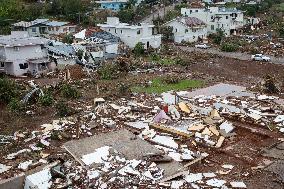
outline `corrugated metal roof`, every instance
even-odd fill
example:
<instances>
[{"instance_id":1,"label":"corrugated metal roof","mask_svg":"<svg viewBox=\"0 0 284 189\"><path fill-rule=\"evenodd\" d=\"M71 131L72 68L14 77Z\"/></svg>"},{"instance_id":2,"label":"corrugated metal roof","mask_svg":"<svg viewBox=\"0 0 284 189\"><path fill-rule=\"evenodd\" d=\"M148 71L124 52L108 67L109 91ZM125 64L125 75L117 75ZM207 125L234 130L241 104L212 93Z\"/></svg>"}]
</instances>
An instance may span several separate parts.
<instances>
[{"instance_id":1,"label":"corrugated metal roof","mask_svg":"<svg viewBox=\"0 0 284 189\"><path fill-rule=\"evenodd\" d=\"M103 31L101 32L96 32L91 35L91 38L98 38L96 39L101 40L99 39L110 42L117 42L115 43L119 42L120 38L116 36L115 36L112 34L108 32Z\"/></svg>"},{"instance_id":2,"label":"corrugated metal roof","mask_svg":"<svg viewBox=\"0 0 284 189\"><path fill-rule=\"evenodd\" d=\"M55 21L51 21L46 23L45 24L45 25L55 27L63 26L69 24L69 22L63 22Z\"/></svg>"},{"instance_id":3,"label":"corrugated metal roof","mask_svg":"<svg viewBox=\"0 0 284 189\"><path fill-rule=\"evenodd\" d=\"M36 19L36 20L29 22L22 21L17 23L13 24L13 26L18 27L27 27L25 28L30 27L38 24L42 24L49 21L49 19Z\"/></svg>"}]
</instances>

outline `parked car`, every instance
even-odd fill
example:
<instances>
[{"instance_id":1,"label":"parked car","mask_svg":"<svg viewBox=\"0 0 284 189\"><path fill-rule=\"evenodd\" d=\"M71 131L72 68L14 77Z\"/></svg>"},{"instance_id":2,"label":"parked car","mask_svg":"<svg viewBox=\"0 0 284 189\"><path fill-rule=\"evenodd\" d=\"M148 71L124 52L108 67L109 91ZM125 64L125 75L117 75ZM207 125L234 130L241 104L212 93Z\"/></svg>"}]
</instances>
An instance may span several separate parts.
<instances>
[{"instance_id":1,"label":"parked car","mask_svg":"<svg viewBox=\"0 0 284 189\"><path fill-rule=\"evenodd\" d=\"M204 49L210 48L211 47L206 44L197 44L196 46L195 44L195 48L199 48Z\"/></svg>"},{"instance_id":2,"label":"parked car","mask_svg":"<svg viewBox=\"0 0 284 189\"><path fill-rule=\"evenodd\" d=\"M262 54L254 54L256 55L252 55L251 59L257 61L266 61L267 62L271 60L270 57L266 56Z\"/></svg>"}]
</instances>

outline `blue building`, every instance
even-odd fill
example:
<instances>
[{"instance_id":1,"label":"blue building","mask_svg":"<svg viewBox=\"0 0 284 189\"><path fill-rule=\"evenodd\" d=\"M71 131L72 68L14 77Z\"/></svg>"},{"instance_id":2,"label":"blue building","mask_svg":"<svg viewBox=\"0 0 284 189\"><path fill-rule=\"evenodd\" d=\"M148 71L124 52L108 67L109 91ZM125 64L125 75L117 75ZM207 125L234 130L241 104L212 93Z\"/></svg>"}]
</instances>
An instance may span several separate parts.
<instances>
[{"instance_id":1,"label":"blue building","mask_svg":"<svg viewBox=\"0 0 284 189\"><path fill-rule=\"evenodd\" d=\"M99 6L103 9L107 9L115 11L117 11L126 6L126 2L127 4L128 0L104 0L102 1L97 1L95 2L101 5Z\"/></svg>"}]
</instances>

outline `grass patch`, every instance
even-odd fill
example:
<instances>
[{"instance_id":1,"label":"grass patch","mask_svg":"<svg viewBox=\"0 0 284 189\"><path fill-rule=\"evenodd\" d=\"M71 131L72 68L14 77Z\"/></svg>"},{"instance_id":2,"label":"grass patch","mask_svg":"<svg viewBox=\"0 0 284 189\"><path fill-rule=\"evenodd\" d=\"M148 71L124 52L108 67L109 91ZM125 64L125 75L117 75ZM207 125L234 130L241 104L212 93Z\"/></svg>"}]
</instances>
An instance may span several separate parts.
<instances>
[{"instance_id":1,"label":"grass patch","mask_svg":"<svg viewBox=\"0 0 284 189\"><path fill-rule=\"evenodd\" d=\"M130 89L134 92L143 93L141 92L150 93L155 93L159 94L168 91L173 90L177 91L182 90L194 88L198 88L204 85L204 82L200 80L182 80L176 83L167 84L160 78L159 78L152 80L151 86L147 87L139 86L133 87Z\"/></svg>"}]
</instances>

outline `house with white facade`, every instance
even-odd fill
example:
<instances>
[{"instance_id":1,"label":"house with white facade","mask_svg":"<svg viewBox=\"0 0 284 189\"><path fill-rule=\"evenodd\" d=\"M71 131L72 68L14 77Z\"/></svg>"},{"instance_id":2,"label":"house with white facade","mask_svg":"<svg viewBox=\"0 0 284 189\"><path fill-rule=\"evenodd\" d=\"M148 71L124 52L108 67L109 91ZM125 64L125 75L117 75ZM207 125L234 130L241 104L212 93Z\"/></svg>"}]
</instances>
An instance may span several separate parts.
<instances>
[{"instance_id":1,"label":"house with white facade","mask_svg":"<svg viewBox=\"0 0 284 189\"><path fill-rule=\"evenodd\" d=\"M205 23L201 20L195 17L178 17L164 24L163 26L167 26L172 27L173 30L172 31L174 36L174 40L176 43L180 43L184 41L187 42L195 42L199 40L201 40L207 37L207 27Z\"/></svg>"},{"instance_id":2,"label":"house with white facade","mask_svg":"<svg viewBox=\"0 0 284 189\"><path fill-rule=\"evenodd\" d=\"M138 25L130 25L126 23L121 23L117 17L108 17L107 20L108 21L104 24L98 24L98 25L101 29L110 33L120 38L123 43L124 43L131 48L134 48L136 44L140 42L144 44L144 48L146 49L150 47L155 48L159 48L161 44L161 35L154 35L154 25L150 25L145 23L142 23Z\"/></svg>"},{"instance_id":3,"label":"house with white facade","mask_svg":"<svg viewBox=\"0 0 284 189\"><path fill-rule=\"evenodd\" d=\"M35 20L30 22L26 22L22 21L14 24L12 24L12 30L17 31L26 31L28 32L30 36L52 35L56 35L65 34L74 33L76 29L76 25L73 25L68 22L50 21L52 20L46 19L37 19Z\"/></svg>"},{"instance_id":4,"label":"house with white facade","mask_svg":"<svg viewBox=\"0 0 284 189\"><path fill-rule=\"evenodd\" d=\"M49 59L48 60L47 52L44 46L47 42L47 40L43 38L39 37L30 37L26 31L12 31L11 35L5 36L0 36L0 71L10 75L19 76L27 73L34 74L32 75L43 73L52 70L53 66Z\"/></svg>"},{"instance_id":5,"label":"house with white facade","mask_svg":"<svg viewBox=\"0 0 284 189\"><path fill-rule=\"evenodd\" d=\"M243 11L238 10L235 8L215 7L203 8L181 8L181 14L186 17L195 17L201 20L205 23L206 23L207 27L208 34L212 33L216 33L217 29L219 29L223 30L226 36L233 35L235 35L239 33L244 25L244 18Z\"/></svg>"}]
</instances>

